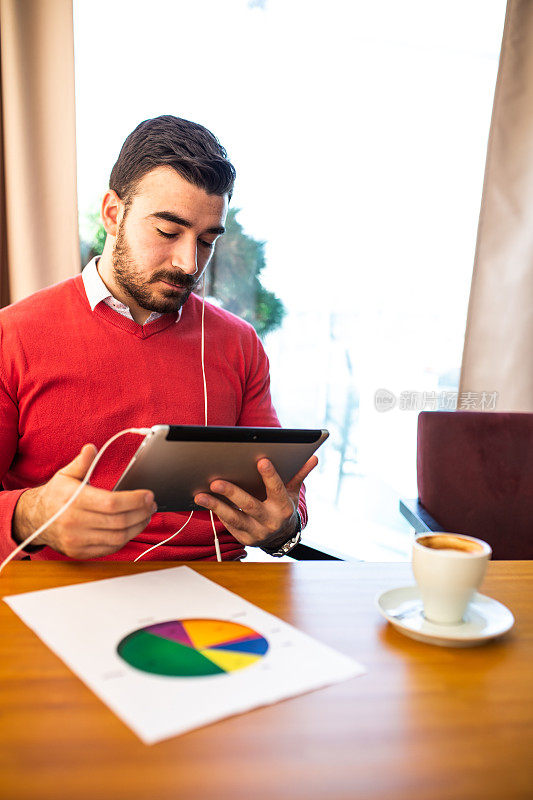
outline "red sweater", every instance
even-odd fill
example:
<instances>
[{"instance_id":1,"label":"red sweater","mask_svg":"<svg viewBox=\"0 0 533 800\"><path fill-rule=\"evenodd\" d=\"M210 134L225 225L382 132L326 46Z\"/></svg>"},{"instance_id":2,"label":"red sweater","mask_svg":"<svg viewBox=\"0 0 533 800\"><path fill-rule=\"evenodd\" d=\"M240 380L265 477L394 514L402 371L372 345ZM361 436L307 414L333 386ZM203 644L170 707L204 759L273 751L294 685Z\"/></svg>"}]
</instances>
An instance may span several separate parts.
<instances>
[{"instance_id":1,"label":"red sweater","mask_svg":"<svg viewBox=\"0 0 533 800\"><path fill-rule=\"evenodd\" d=\"M23 490L41 485L77 455L84 443L93 443L100 449L112 435L127 427L150 427L155 424L204 424L203 387L200 354L202 301L193 294L183 307L181 319L176 323L176 314L167 314L143 327L100 302L91 313L81 275L40 291L0 311L0 485L0 559L16 547L11 535L12 514ZM208 421L210 425L280 426L270 398L268 360L256 333L248 323L206 302L205 315L205 366L208 396ZM214 559L213 535L208 512L196 511L186 528L175 540L149 553L147 559ZM117 553L97 560L130 560L179 529L189 514L156 513L148 527ZM91 485L111 489L142 440L138 435L124 435L107 450L91 478ZM243 556L244 548L216 521L223 559L235 559ZM32 556L32 559L69 559L46 546ZM302 490L299 509L305 523L306 509Z\"/></svg>"}]
</instances>

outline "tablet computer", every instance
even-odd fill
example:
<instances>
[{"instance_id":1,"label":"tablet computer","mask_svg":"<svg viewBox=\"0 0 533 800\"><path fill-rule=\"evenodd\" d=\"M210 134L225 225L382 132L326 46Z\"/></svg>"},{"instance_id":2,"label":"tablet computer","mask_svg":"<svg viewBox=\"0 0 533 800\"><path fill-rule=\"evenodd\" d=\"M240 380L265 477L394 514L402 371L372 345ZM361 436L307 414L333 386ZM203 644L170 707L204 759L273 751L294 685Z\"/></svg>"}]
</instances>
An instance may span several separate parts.
<instances>
[{"instance_id":1,"label":"tablet computer","mask_svg":"<svg viewBox=\"0 0 533 800\"><path fill-rule=\"evenodd\" d=\"M199 509L192 498L200 492L209 492L210 483L216 479L225 479L261 500L266 498L265 486L257 469L257 462L264 457L270 459L285 484L292 478L329 435L328 431L317 429L299 429L204 426L154 425L146 436L112 491L144 489L153 491L159 512L175 512Z\"/></svg>"}]
</instances>

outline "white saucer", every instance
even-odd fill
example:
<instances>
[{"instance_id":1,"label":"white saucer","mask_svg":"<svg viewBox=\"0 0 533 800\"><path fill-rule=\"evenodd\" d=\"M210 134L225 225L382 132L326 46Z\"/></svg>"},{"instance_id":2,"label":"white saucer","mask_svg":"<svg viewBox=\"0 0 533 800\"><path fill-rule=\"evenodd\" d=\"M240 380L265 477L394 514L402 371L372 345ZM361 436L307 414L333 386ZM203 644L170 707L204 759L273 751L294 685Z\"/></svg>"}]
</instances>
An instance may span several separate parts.
<instances>
[{"instance_id":1,"label":"white saucer","mask_svg":"<svg viewBox=\"0 0 533 800\"><path fill-rule=\"evenodd\" d=\"M443 625L430 622L423 616L422 604L419 591L417 586L407 586L386 591L377 598L377 605L380 612L398 631L411 638L432 644L451 647L466 647L481 644L503 635L514 626L514 616L505 606L493 599L476 592L464 616L464 622L454 625Z\"/></svg>"}]
</instances>

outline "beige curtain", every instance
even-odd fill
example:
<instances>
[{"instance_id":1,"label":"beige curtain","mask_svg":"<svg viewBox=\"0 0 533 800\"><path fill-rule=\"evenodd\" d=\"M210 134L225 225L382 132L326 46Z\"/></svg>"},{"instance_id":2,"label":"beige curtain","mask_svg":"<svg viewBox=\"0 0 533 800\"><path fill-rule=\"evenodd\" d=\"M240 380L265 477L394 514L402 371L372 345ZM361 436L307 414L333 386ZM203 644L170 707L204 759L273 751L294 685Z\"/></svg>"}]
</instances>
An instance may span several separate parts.
<instances>
[{"instance_id":1,"label":"beige curtain","mask_svg":"<svg viewBox=\"0 0 533 800\"><path fill-rule=\"evenodd\" d=\"M1 30L0 33L0 308L9 304L10 300L7 249L7 231L5 202L6 198L5 193L5 184L4 161L3 130L2 106L1 97Z\"/></svg>"},{"instance_id":2,"label":"beige curtain","mask_svg":"<svg viewBox=\"0 0 533 800\"><path fill-rule=\"evenodd\" d=\"M5 209L0 225L2 262L0 286L4 286L1 300L5 303L7 295L6 276L11 303L45 286L75 274L80 267L77 209L73 28L72 0L0 0L1 95L2 105L2 133L0 140L3 150L3 184L0 189L0 213Z\"/></svg>"},{"instance_id":3,"label":"beige curtain","mask_svg":"<svg viewBox=\"0 0 533 800\"><path fill-rule=\"evenodd\" d=\"M484 392L499 392L495 410L533 412L533 2L529 0L509 0L507 9L489 140L473 276L468 314L460 387L460 393L472 392L479 396Z\"/></svg>"}]
</instances>

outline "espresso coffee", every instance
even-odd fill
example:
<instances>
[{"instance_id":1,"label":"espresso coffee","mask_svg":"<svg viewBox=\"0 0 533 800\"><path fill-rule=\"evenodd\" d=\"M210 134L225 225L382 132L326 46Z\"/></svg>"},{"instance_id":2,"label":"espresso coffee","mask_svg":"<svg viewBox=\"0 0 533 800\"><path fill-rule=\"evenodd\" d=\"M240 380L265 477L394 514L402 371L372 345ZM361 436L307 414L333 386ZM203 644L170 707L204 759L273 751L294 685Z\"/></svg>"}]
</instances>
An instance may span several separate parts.
<instances>
[{"instance_id":1,"label":"espresso coffee","mask_svg":"<svg viewBox=\"0 0 533 800\"><path fill-rule=\"evenodd\" d=\"M484 552L483 546L478 542L465 538L451 534L435 534L416 538L417 543L425 547L435 550L461 552L467 554L479 554Z\"/></svg>"}]
</instances>

